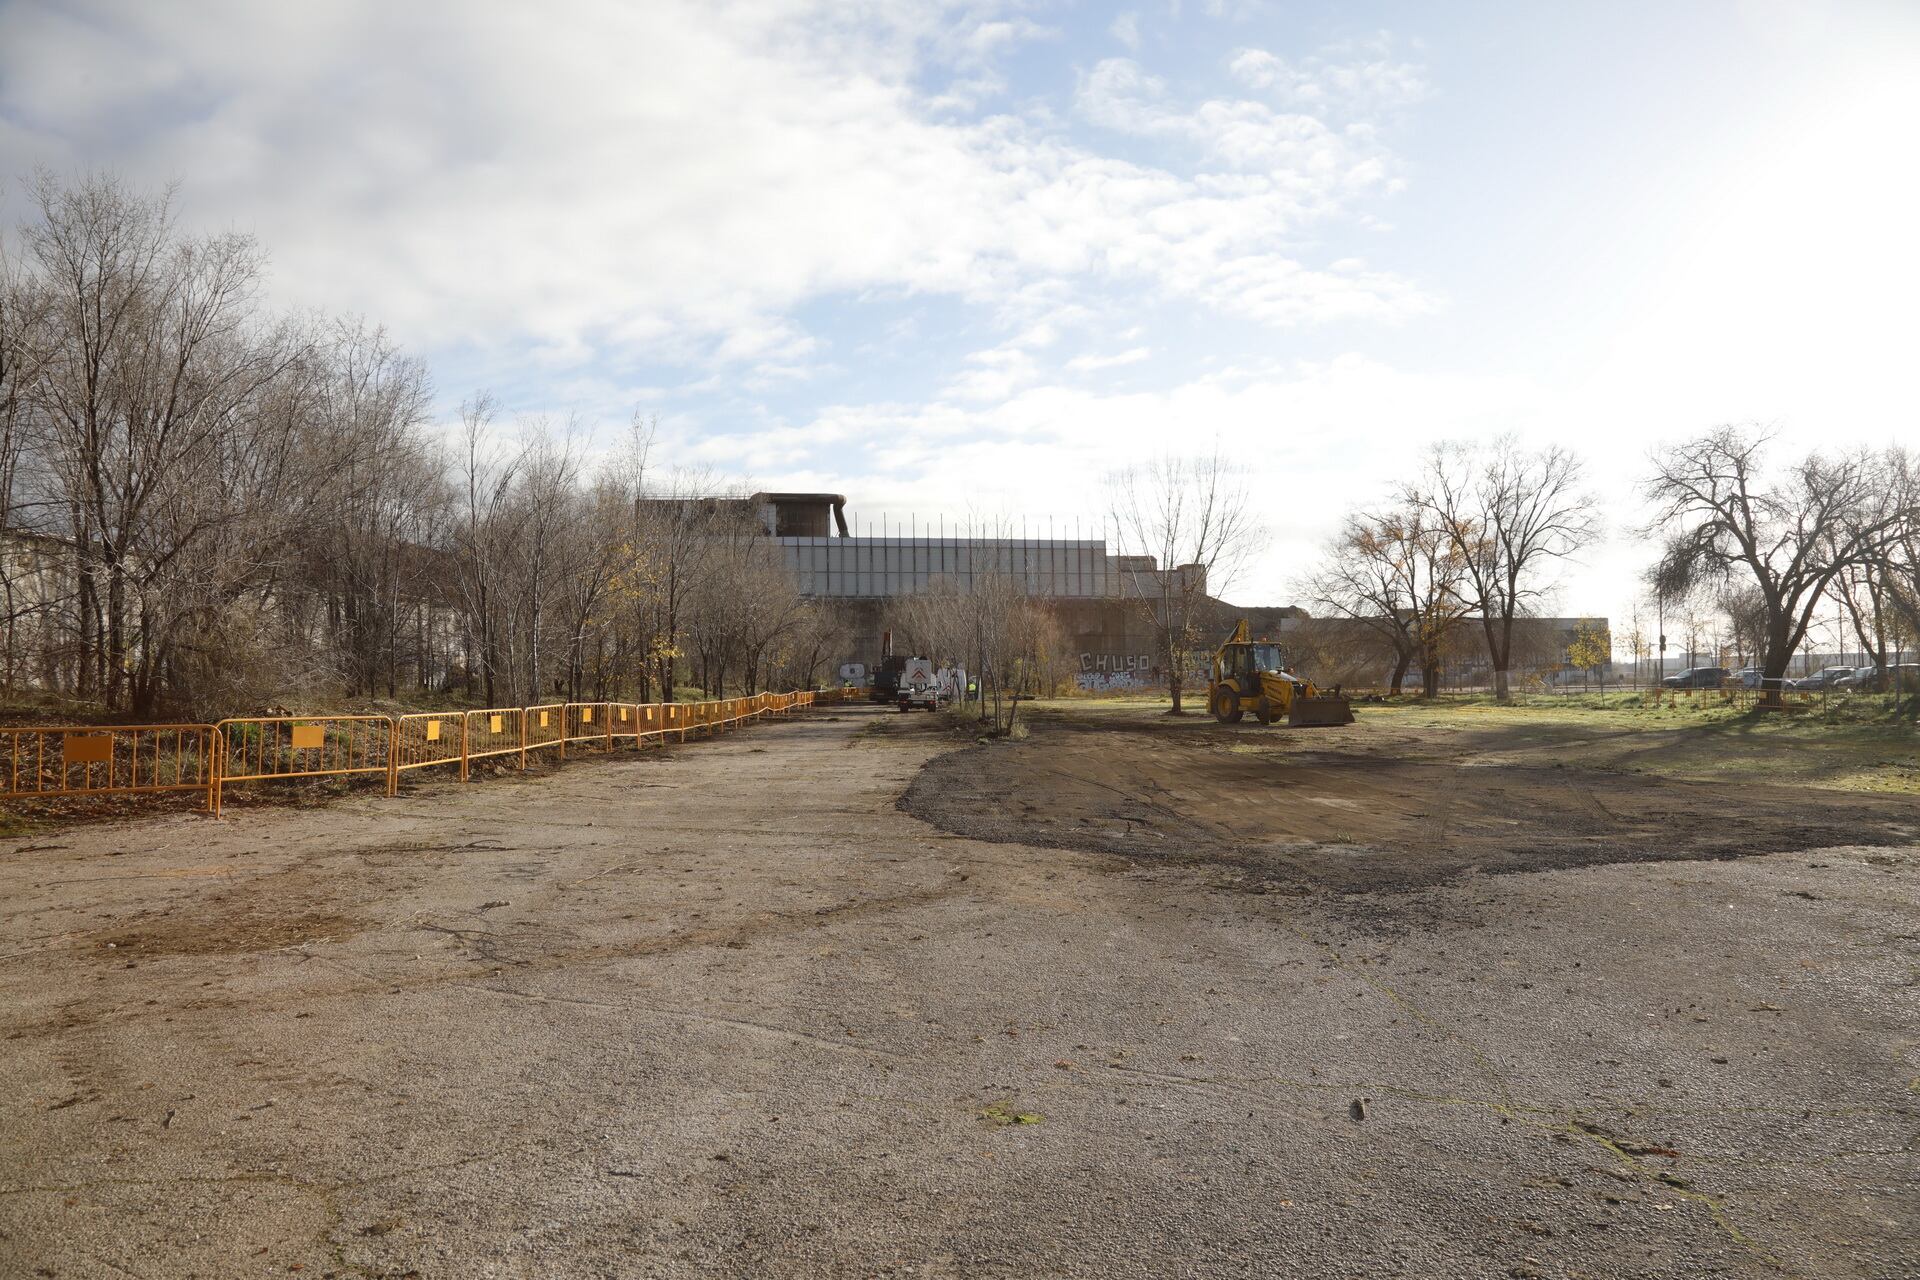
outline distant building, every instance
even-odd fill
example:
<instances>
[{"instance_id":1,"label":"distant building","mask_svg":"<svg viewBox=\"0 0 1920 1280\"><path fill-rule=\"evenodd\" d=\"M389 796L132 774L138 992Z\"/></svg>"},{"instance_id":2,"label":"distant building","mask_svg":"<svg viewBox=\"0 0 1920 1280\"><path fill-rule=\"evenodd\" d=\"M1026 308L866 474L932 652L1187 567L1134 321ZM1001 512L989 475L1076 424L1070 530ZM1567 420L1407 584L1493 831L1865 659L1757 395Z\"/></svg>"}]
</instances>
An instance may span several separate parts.
<instances>
[{"instance_id":1,"label":"distant building","mask_svg":"<svg viewBox=\"0 0 1920 1280\"><path fill-rule=\"evenodd\" d=\"M1163 682L1137 602L1143 592L1156 591L1161 570L1152 556L1123 556L1110 551L1104 538L1033 536L1003 528L982 532L911 526L905 534L891 528L881 536L851 536L842 494L759 492L740 500L779 546L798 590L810 599L838 603L850 626L848 661L871 667L878 662L884 632L897 631L894 603L946 583L964 592L988 575L1011 579L1029 596L1050 602L1085 683L1118 686ZM1204 573L1198 565L1174 572Z\"/></svg>"},{"instance_id":2,"label":"distant building","mask_svg":"<svg viewBox=\"0 0 1920 1280\"><path fill-rule=\"evenodd\" d=\"M1139 600L1157 590L1162 569L1151 556L1125 556L1111 551L1104 538L1033 536L999 527L983 532L911 525L905 533L890 527L880 536L854 536L849 529L845 496L833 493L757 492L743 498L701 499L716 510L751 516L779 547L794 584L805 597L837 605L848 626L847 651L836 666L876 666L885 632L900 633L898 602L946 583L965 591L986 574L1010 578L1028 595L1051 602L1080 685L1093 689L1163 685L1166 676ZM1392 656L1363 623L1316 618L1296 606L1237 607L1215 599L1213 606L1222 635L1243 615L1255 634L1294 645L1315 678L1384 686L1391 674ZM1606 625L1605 618L1526 619L1516 642L1515 671L1548 675L1567 667L1566 649L1580 625ZM1448 652L1443 677L1448 685L1484 683L1491 679L1477 621L1463 622ZM1171 573L1204 574L1201 565L1171 569ZM1407 678L1416 687L1420 672L1414 667Z\"/></svg>"}]
</instances>

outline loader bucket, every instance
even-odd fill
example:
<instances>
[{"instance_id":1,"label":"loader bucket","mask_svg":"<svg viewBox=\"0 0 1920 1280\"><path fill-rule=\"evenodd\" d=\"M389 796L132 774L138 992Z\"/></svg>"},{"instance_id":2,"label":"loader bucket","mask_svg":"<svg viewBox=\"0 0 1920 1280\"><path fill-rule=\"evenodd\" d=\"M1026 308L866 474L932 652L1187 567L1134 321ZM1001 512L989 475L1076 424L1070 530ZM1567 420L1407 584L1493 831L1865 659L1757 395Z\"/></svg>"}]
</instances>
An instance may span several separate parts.
<instances>
[{"instance_id":1,"label":"loader bucket","mask_svg":"<svg viewBox=\"0 0 1920 1280\"><path fill-rule=\"evenodd\" d=\"M1341 726L1353 723L1355 719L1348 698L1337 694L1319 694L1311 697L1302 695L1292 698L1287 718L1288 727L1324 727Z\"/></svg>"}]
</instances>

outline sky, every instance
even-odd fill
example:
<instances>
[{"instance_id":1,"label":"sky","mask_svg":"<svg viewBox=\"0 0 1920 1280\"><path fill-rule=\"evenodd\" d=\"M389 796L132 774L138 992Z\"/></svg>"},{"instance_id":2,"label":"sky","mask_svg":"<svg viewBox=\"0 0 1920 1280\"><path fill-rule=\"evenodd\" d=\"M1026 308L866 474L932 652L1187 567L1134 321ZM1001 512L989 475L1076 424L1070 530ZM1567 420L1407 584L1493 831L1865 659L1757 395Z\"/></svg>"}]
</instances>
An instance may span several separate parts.
<instances>
[{"instance_id":1,"label":"sky","mask_svg":"<svg viewBox=\"0 0 1920 1280\"><path fill-rule=\"evenodd\" d=\"M844 493L863 531L902 522L1026 519L1029 530L1099 536L1114 470L1159 455L1222 452L1242 470L1263 528L1261 549L1221 594L1241 604L1285 604L1345 512L1380 502L1436 441L1518 436L1580 451L1608 533L1558 576L1561 612L1627 618L1650 547L1638 491L1651 450L1723 422L1765 423L1782 459L1815 449L1920 442L1914 391L1920 286L1920 4L1887 2L1327 3L1179 0L1113 6L954 0L652 0L648 3L0 3L0 223L25 219L21 179L38 167L177 187L183 226L253 232L270 252L276 303L365 316L432 365L440 419L484 388L515 418L574 420L588 449L613 449L636 412L658 421L656 460L733 484Z\"/></svg>"}]
</instances>

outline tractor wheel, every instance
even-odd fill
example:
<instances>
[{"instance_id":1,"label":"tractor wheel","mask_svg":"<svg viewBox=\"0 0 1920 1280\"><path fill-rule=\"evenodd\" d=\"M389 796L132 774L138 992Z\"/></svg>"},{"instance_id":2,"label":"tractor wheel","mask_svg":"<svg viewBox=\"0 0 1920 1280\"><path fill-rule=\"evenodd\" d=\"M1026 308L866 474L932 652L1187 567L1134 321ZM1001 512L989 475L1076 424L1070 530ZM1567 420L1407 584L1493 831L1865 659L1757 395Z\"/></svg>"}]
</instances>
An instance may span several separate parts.
<instances>
[{"instance_id":1,"label":"tractor wheel","mask_svg":"<svg viewBox=\"0 0 1920 1280\"><path fill-rule=\"evenodd\" d=\"M1213 697L1213 712L1216 720L1223 724L1236 724L1242 719L1243 711L1239 692L1230 688L1215 690Z\"/></svg>"}]
</instances>

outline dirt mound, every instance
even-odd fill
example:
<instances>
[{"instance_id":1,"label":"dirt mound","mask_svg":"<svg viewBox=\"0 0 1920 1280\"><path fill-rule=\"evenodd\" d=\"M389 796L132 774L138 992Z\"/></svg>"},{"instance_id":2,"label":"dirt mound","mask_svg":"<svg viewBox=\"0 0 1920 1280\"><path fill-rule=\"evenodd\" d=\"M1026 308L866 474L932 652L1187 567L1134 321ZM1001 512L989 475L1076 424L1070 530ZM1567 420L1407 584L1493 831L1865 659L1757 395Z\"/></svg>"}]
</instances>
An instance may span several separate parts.
<instances>
[{"instance_id":1,"label":"dirt mound","mask_svg":"<svg viewBox=\"0 0 1920 1280\"><path fill-rule=\"evenodd\" d=\"M1291 739L1270 750L1234 733L1102 731L1040 721L1027 742L973 747L932 760L901 799L900 807L945 831L985 840L1078 849L1133 858L1222 865L1243 872L1250 887L1373 891L1422 887L1470 871L1528 872L1615 862L1728 858L1827 846L1911 843L1920 833L1920 816L1908 800L1812 789L1691 783L1586 768L1401 759L1365 750L1322 749L1323 736L1304 749Z\"/></svg>"}]
</instances>

